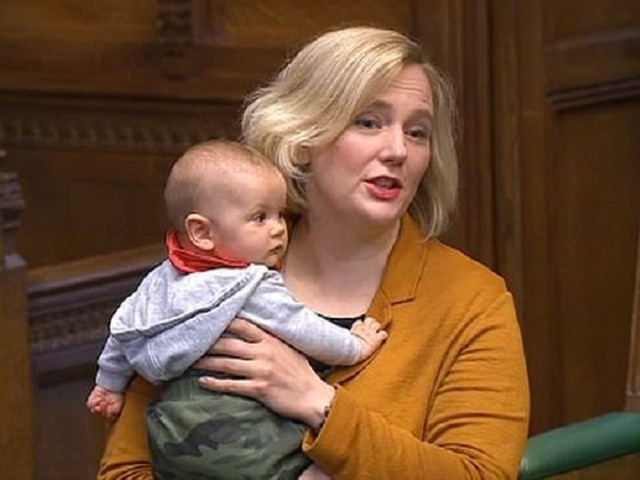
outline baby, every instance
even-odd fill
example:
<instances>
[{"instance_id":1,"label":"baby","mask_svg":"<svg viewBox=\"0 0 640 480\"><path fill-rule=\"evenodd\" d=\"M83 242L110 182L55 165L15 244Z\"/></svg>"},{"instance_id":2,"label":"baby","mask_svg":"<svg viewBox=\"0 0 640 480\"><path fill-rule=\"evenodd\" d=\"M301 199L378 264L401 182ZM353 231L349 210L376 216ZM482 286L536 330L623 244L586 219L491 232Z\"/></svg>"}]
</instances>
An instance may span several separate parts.
<instances>
[{"instance_id":1,"label":"baby","mask_svg":"<svg viewBox=\"0 0 640 480\"><path fill-rule=\"evenodd\" d=\"M349 331L320 317L296 300L284 285L281 274L277 270L287 246L286 205L286 182L276 167L254 150L238 143L226 141L207 141L191 148L173 165L165 190L166 209L173 227L166 236L168 258L145 277L136 291L121 304L111 320L109 337L99 358L96 384L86 401L90 411L114 419L123 408L123 393L134 372L155 383L182 378L167 385L163 399L151 408L148 417L150 444L156 475L179 473L178 478L187 478L188 464L181 465L166 436L168 428L174 435L175 421L170 428L165 423L176 411L161 408L168 395L174 403L177 396L186 402L201 401L250 402L252 408L267 409L252 400L205 391L197 386L197 373L188 368L207 352L234 318L240 317L253 322L311 358L330 365L353 365L368 357L383 343L387 335L372 318L356 321ZM202 428L202 422L180 422L184 434L177 439L181 447ZM215 409L208 409L206 423L223 417L227 407L216 403ZM218 452L219 439L214 441L209 432L206 441L199 437L197 448L199 452L203 444ZM270 464L261 456L259 461L260 479ZM286 448L298 448L303 430L297 427L301 437ZM273 468L282 469L282 459L274 459ZM234 465L230 470L234 478L241 474ZM249 464L244 453L240 466ZM164 440L154 445L154 435ZM217 478L228 478L217 472ZM278 417L279 422L292 422Z\"/></svg>"}]
</instances>

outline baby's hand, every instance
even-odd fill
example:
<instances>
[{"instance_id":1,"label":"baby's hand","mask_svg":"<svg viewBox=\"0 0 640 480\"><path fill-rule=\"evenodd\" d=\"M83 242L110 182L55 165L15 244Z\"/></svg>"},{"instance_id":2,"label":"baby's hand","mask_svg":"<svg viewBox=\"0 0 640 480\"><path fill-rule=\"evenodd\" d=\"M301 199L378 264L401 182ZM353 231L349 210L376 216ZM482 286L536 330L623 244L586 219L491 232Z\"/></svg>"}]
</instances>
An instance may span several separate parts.
<instances>
[{"instance_id":1,"label":"baby's hand","mask_svg":"<svg viewBox=\"0 0 640 480\"><path fill-rule=\"evenodd\" d=\"M89 395L86 404L91 413L97 414L109 419L114 419L118 417L123 407L123 394L109 390L103 387L95 386Z\"/></svg>"},{"instance_id":2,"label":"baby's hand","mask_svg":"<svg viewBox=\"0 0 640 480\"><path fill-rule=\"evenodd\" d=\"M351 333L362 341L361 361L367 358L386 340L387 336L386 331L382 330L380 325L377 321L370 317L367 317L364 321L360 320L356 321L351 328Z\"/></svg>"}]
</instances>

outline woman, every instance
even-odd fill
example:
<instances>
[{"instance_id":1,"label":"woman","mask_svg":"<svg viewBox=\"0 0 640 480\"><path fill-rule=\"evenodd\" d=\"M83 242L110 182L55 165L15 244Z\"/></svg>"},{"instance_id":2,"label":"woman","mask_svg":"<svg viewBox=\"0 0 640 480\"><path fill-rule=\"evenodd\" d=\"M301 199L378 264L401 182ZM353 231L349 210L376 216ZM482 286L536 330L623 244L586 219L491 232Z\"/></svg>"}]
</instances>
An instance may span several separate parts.
<instances>
[{"instance_id":1,"label":"woman","mask_svg":"<svg viewBox=\"0 0 640 480\"><path fill-rule=\"evenodd\" d=\"M452 135L452 102L449 87L422 55L420 48L398 32L373 28L350 28L324 34L302 49L269 86L255 93L242 118L245 141L271 157L289 180L291 207L297 214L283 271L285 282L296 297L317 312L336 319L355 319L367 314L377 319L389 334L385 346L365 364L335 370L325 381L315 374L304 357L248 322L236 320L229 329L239 337L219 340L197 367L244 377L240 380L203 377L203 388L253 397L281 415L299 420L308 426L302 449L316 464L309 474L339 479L462 478L515 478L526 437L529 403L524 357L512 300L501 279L485 268L437 240L454 209L457 175ZM151 478L143 421L144 407L157 392L140 379L131 386L123 414L114 427L101 466L101 478Z\"/></svg>"}]
</instances>

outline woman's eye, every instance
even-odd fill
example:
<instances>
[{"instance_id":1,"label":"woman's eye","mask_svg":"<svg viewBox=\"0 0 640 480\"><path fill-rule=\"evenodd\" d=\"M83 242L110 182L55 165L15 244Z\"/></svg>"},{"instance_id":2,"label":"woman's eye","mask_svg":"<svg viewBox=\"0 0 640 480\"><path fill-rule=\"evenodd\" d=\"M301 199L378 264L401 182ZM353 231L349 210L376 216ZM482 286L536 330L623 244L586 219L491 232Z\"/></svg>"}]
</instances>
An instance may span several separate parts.
<instances>
[{"instance_id":1,"label":"woman's eye","mask_svg":"<svg viewBox=\"0 0 640 480\"><path fill-rule=\"evenodd\" d=\"M421 127L410 127L406 132L407 136L418 141L425 141L430 139L431 133L427 128Z\"/></svg>"},{"instance_id":2,"label":"woman's eye","mask_svg":"<svg viewBox=\"0 0 640 480\"><path fill-rule=\"evenodd\" d=\"M366 129L372 129L381 127L381 123L376 117L370 116L362 116L355 119L355 125L361 128Z\"/></svg>"}]
</instances>

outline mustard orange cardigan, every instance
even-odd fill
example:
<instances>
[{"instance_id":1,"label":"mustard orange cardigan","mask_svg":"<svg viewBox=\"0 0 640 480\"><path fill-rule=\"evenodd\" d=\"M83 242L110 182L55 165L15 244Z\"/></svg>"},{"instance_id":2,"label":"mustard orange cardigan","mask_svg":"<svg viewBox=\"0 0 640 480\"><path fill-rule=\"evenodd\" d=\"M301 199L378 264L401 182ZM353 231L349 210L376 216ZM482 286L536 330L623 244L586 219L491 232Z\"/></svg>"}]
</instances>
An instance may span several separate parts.
<instances>
[{"instance_id":1,"label":"mustard orange cardigan","mask_svg":"<svg viewBox=\"0 0 640 480\"><path fill-rule=\"evenodd\" d=\"M382 282L368 313L380 321L389 334L387 341L376 355L356 366L336 369L328 380L337 386L337 393L327 421L317 436L307 433L303 443L304 452L334 479L501 479L515 479L526 439L529 410L528 387L523 349L512 300L501 278L473 260L435 240L424 241L412 220L405 216L399 236L389 258ZM127 393L124 411L112 430L101 464L99 479L152 479L144 422L144 408L157 394L157 389L137 378Z\"/></svg>"}]
</instances>

